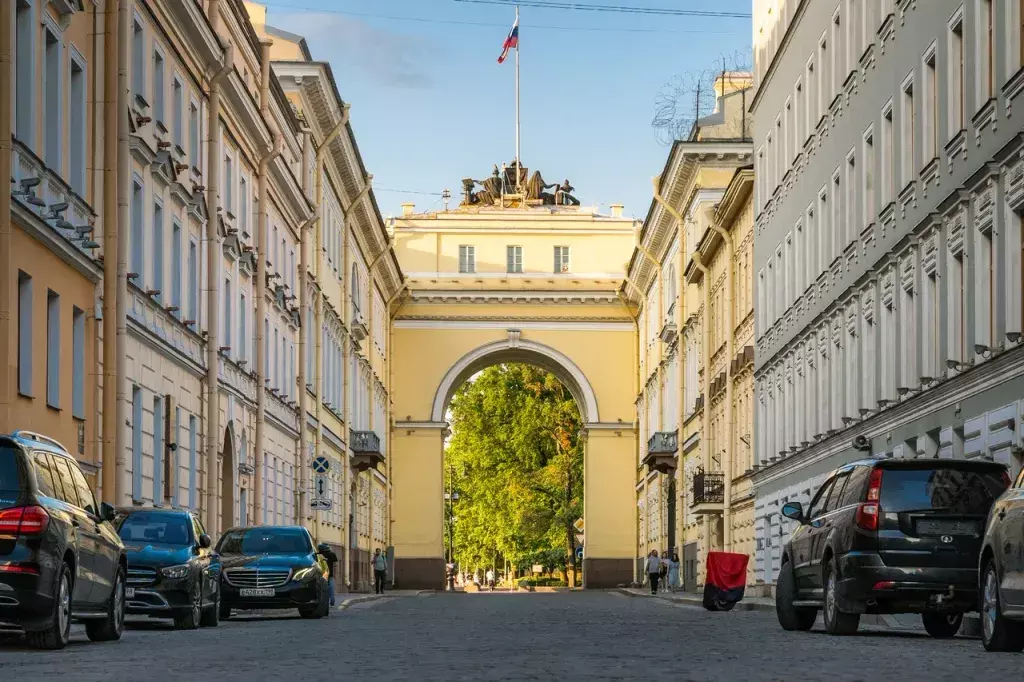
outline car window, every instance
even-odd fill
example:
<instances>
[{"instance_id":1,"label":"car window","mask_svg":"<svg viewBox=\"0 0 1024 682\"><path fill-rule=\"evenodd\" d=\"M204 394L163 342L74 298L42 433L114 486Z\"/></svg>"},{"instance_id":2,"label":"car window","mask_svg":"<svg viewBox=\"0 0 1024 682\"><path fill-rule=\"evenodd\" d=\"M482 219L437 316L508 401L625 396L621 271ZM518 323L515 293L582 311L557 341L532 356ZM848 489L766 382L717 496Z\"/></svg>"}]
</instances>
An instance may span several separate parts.
<instances>
[{"instance_id":1,"label":"car window","mask_svg":"<svg viewBox=\"0 0 1024 682\"><path fill-rule=\"evenodd\" d=\"M1014 488L1020 488L1024 487L1024 468L1022 468L1018 474L1013 485Z\"/></svg>"},{"instance_id":2,"label":"car window","mask_svg":"<svg viewBox=\"0 0 1024 682\"><path fill-rule=\"evenodd\" d=\"M307 531L302 528L255 528L251 529L238 529L225 533L218 544L218 552L222 554L241 554L245 555L262 554L305 554L312 553L312 545Z\"/></svg>"},{"instance_id":3,"label":"car window","mask_svg":"<svg viewBox=\"0 0 1024 682\"><path fill-rule=\"evenodd\" d=\"M193 527L193 531L197 542L201 535L205 534L205 530L199 518L195 516L191 516L191 519Z\"/></svg>"},{"instance_id":4,"label":"car window","mask_svg":"<svg viewBox=\"0 0 1024 682\"><path fill-rule=\"evenodd\" d=\"M139 511L121 516L115 521L115 525L121 538L126 542L155 544L187 545L192 543L190 533L188 516L179 512L145 511Z\"/></svg>"},{"instance_id":5,"label":"car window","mask_svg":"<svg viewBox=\"0 0 1024 682\"><path fill-rule=\"evenodd\" d=\"M16 505L18 496L17 492L23 490L25 483L19 462L18 449L11 447L0 447L0 492L16 493L12 495L0 495L0 508Z\"/></svg>"},{"instance_id":6,"label":"car window","mask_svg":"<svg viewBox=\"0 0 1024 682\"><path fill-rule=\"evenodd\" d=\"M862 502L864 498L867 480L870 474L871 467L865 466L856 466L849 475L847 483L843 492L839 507L843 507Z\"/></svg>"},{"instance_id":7,"label":"car window","mask_svg":"<svg viewBox=\"0 0 1024 682\"><path fill-rule=\"evenodd\" d=\"M841 507L840 501L843 495L843 492L849 477L848 473L844 472L836 476L827 501L823 507L823 513L829 513Z\"/></svg>"},{"instance_id":8,"label":"car window","mask_svg":"<svg viewBox=\"0 0 1024 682\"><path fill-rule=\"evenodd\" d=\"M885 512L902 512L940 510L957 514L987 514L996 498L1004 492L1007 486L999 471L983 471L954 468L898 469L885 469L882 478L880 505Z\"/></svg>"},{"instance_id":9,"label":"car window","mask_svg":"<svg viewBox=\"0 0 1024 682\"><path fill-rule=\"evenodd\" d=\"M807 515L809 520L821 515L827 502L829 493L832 487L834 479L829 479L820 489L808 508Z\"/></svg>"},{"instance_id":10,"label":"car window","mask_svg":"<svg viewBox=\"0 0 1024 682\"><path fill-rule=\"evenodd\" d=\"M55 487L52 473L50 469L49 459L44 452L38 451L33 452L33 462L38 486L40 494L50 498L59 499Z\"/></svg>"},{"instance_id":11,"label":"car window","mask_svg":"<svg viewBox=\"0 0 1024 682\"><path fill-rule=\"evenodd\" d=\"M50 454L48 457L50 462L51 470L56 486L60 488L60 499L67 503L78 507L82 506L79 501L74 480L66 463L66 458L61 456L57 456Z\"/></svg>"},{"instance_id":12,"label":"car window","mask_svg":"<svg viewBox=\"0 0 1024 682\"><path fill-rule=\"evenodd\" d=\"M98 516L98 510L93 493L84 475L76 463L64 457L64 461L70 471L77 493L81 508L94 516Z\"/></svg>"}]
</instances>

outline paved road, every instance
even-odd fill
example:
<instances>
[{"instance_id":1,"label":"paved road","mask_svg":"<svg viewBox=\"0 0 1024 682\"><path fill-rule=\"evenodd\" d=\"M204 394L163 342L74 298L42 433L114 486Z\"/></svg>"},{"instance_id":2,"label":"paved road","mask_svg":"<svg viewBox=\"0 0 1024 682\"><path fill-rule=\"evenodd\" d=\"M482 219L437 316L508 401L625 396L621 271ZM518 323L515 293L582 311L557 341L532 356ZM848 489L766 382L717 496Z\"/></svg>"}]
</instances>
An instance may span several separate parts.
<instances>
[{"instance_id":1,"label":"paved road","mask_svg":"<svg viewBox=\"0 0 1024 682\"><path fill-rule=\"evenodd\" d=\"M129 680L291 680L300 681L357 679L377 681L395 679L432 680L624 679L721 680L915 680L1020 679L1024 655L985 654L977 640L934 641L926 636L875 630L843 639L818 632L796 634L781 632L772 614L755 612L717 614L647 598L635 598L609 593L531 594L497 594L407 596L356 605L323 621L304 621L295 617L234 619L213 631L174 632L149 622L134 626L118 644L91 645L79 634L63 653L30 652L15 645L0 645L0 680L51 681L62 675L75 682Z\"/></svg>"}]
</instances>

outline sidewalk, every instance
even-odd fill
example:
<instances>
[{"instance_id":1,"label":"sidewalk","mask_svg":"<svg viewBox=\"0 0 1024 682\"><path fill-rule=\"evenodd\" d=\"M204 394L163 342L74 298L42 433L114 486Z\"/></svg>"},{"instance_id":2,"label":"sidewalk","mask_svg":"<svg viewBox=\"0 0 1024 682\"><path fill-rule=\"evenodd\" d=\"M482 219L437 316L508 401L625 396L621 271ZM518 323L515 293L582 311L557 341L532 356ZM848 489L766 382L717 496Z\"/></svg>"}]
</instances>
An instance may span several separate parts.
<instances>
[{"instance_id":1,"label":"sidewalk","mask_svg":"<svg viewBox=\"0 0 1024 682\"><path fill-rule=\"evenodd\" d=\"M416 597L436 594L437 590L391 590L381 594L371 594L349 593L351 596L341 600L336 603L335 609L341 611L345 610L357 604L361 603L370 602L386 598Z\"/></svg>"},{"instance_id":2,"label":"sidewalk","mask_svg":"<svg viewBox=\"0 0 1024 682\"><path fill-rule=\"evenodd\" d=\"M671 592L661 591L656 595L652 595L649 588L615 588L617 592L631 597L660 599L671 602L684 605L702 607L702 594L683 592ZM774 613L775 609L774 599L764 597L746 597L734 606L734 611L761 611Z\"/></svg>"}]
</instances>

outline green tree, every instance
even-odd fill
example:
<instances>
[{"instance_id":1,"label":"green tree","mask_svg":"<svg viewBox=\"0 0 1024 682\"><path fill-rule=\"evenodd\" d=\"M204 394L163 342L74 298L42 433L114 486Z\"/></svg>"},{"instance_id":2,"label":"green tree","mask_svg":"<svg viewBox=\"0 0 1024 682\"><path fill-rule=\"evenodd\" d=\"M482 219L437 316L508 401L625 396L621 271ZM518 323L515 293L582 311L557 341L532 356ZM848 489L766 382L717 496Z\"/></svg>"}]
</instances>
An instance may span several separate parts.
<instances>
[{"instance_id":1,"label":"green tree","mask_svg":"<svg viewBox=\"0 0 1024 682\"><path fill-rule=\"evenodd\" d=\"M583 495L583 458L579 432L582 425L578 407L568 390L550 373L530 365L508 364L488 368L458 389L449 407L453 434L447 446L447 473L460 497L455 507L456 558L464 568L494 563L499 556L522 569L543 556L546 567L556 565L551 557L561 557L561 563L572 562L575 550L574 521L582 515Z\"/></svg>"}]
</instances>

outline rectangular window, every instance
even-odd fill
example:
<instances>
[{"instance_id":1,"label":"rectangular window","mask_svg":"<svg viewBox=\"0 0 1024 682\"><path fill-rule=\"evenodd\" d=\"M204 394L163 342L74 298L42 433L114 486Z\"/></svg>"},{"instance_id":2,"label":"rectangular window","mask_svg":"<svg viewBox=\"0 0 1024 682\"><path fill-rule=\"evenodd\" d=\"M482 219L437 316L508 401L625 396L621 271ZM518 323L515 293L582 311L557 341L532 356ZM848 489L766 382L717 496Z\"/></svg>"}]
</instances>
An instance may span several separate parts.
<instances>
[{"instance_id":1,"label":"rectangular window","mask_svg":"<svg viewBox=\"0 0 1024 682\"><path fill-rule=\"evenodd\" d=\"M72 324L72 341L73 345L72 370L72 417L85 420L85 323L86 319L85 312L77 307L73 307Z\"/></svg>"},{"instance_id":2,"label":"rectangular window","mask_svg":"<svg viewBox=\"0 0 1024 682\"><path fill-rule=\"evenodd\" d=\"M862 166L863 218L862 222L865 226L874 223L876 214L874 179L874 169L875 155L873 141L873 129L869 128L864 137Z\"/></svg>"},{"instance_id":3,"label":"rectangular window","mask_svg":"<svg viewBox=\"0 0 1024 682\"><path fill-rule=\"evenodd\" d=\"M165 121L165 62L162 54L158 51L154 49L153 58L153 119L164 124Z\"/></svg>"},{"instance_id":4,"label":"rectangular window","mask_svg":"<svg viewBox=\"0 0 1024 682\"><path fill-rule=\"evenodd\" d=\"M20 1L16 3L16 45L15 49L16 71L16 136L30 147L35 149L35 88L38 80L35 67L35 38L38 27L35 18L34 6Z\"/></svg>"},{"instance_id":5,"label":"rectangular window","mask_svg":"<svg viewBox=\"0 0 1024 682\"><path fill-rule=\"evenodd\" d=\"M33 359L33 288L32 277L19 269L18 277L18 391L22 396L33 397L33 375L32 371Z\"/></svg>"},{"instance_id":6,"label":"rectangular window","mask_svg":"<svg viewBox=\"0 0 1024 682\"><path fill-rule=\"evenodd\" d=\"M239 317L239 349L236 357L240 360L248 360L248 343L247 316L248 316L246 295L244 293L240 294Z\"/></svg>"},{"instance_id":7,"label":"rectangular window","mask_svg":"<svg viewBox=\"0 0 1024 682\"><path fill-rule=\"evenodd\" d=\"M475 273L475 247L471 245L459 245L459 273Z\"/></svg>"},{"instance_id":8,"label":"rectangular window","mask_svg":"<svg viewBox=\"0 0 1024 682\"><path fill-rule=\"evenodd\" d=\"M200 150L200 122L198 105L194 102L190 102L189 109L189 161L194 168L198 169L201 167Z\"/></svg>"},{"instance_id":9,"label":"rectangular window","mask_svg":"<svg viewBox=\"0 0 1024 682\"><path fill-rule=\"evenodd\" d=\"M818 97L816 126L821 117L827 111L831 89L828 82L829 66L828 41L824 31L819 41L818 76L818 84L817 91Z\"/></svg>"},{"instance_id":10,"label":"rectangular window","mask_svg":"<svg viewBox=\"0 0 1024 682\"><path fill-rule=\"evenodd\" d=\"M188 284L188 319L192 320L194 327L198 328L198 324L199 306L198 301L199 279L198 245L195 241L189 240L187 284Z\"/></svg>"},{"instance_id":11,"label":"rectangular window","mask_svg":"<svg viewBox=\"0 0 1024 682\"><path fill-rule=\"evenodd\" d=\"M175 77L172 83L172 114L173 118L172 127L172 139L173 143L183 150L184 146L183 132L184 102L183 83Z\"/></svg>"},{"instance_id":12,"label":"rectangular window","mask_svg":"<svg viewBox=\"0 0 1024 682\"><path fill-rule=\"evenodd\" d=\"M507 246L507 273L523 273L522 254L522 246Z\"/></svg>"},{"instance_id":13,"label":"rectangular window","mask_svg":"<svg viewBox=\"0 0 1024 682\"><path fill-rule=\"evenodd\" d=\"M131 254L130 271L136 275L134 283L140 287L144 287L144 194L143 185L136 179L133 184L131 207Z\"/></svg>"},{"instance_id":14,"label":"rectangular window","mask_svg":"<svg viewBox=\"0 0 1024 682\"><path fill-rule=\"evenodd\" d=\"M163 490L163 475L165 450L164 443L165 418L164 409L164 401L162 396L155 396L153 400L153 438L152 499L154 504L158 505L162 504L164 499Z\"/></svg>"},{"instance_id":15,"label":"rectangular window","mask_svg":"<svg viewBox=\"0 0 1024 682\"><path fill-rule=\"evenodd\" d=\"M48 289L47 303L47 405L56 409L60 409L60 346L61 340L60 295Z\"/></svg>"},{"instance_id":16,"label":"rectangular window","mask_svg":"<svg viewBox=\"0 0 1024 682\"><path fill-rule=\"evenodd\" d=\"M232 308L232 284L230 279L225 279L223 294L223 314L224 338L223 345L229 347L232 345L232 331L233 327Z\"/></svg>"},{"instance_id":17,"label":"rectangular window","mask_svg":"<svg viewBox=\"0 0 1024 682\"><path fill-rule=\"evenodd\" d=\"M180 318L181 314L180 310L182 305L181 295L182 259L182 229L176 217L172 225L171 264L171 298L170 303L176 310L172 311L173 316Z\"/></svg>"},{"instance_id":18,"label":"rectangular window","mask_svg":"<svg viewBox=\"0 0 1024 682\"><path fill-rule=\"evenodd\" d=\"M888 206L894 199L893 185L895 177L893 165L894 161L893 149L894 141L894 129L892 105L891 101L882 112L881 149L882 161L880 165L881 181L880 185L881 193L881 203L882 207Z\"/></svg>"},{"instance_id":19,"label":"rectangular window","mask_svg":"<svg viewBox=\"0 0 1024 682\"><path fill-rule=\"evenodd\" d=\"M855 152L851 151L847 156L846 171L847 169L844 203L846 213L845 218L845 232L841 246L844 249L857 239L860 225L857 219L856 212L858 205L856 197L856 190L859 184L857 173Z\"/></svg>"},{"instance_id":20,"label":"rectangular window","mask_svg":"<svg viewBox=\"0 0 1024 682\"><path fill-rule=\"evenodd\" d=\"M190 508L195 509L197 505L197 486L198 472L197 449L197 421L196 417L190 415L189 420L189 490L188 503Z\"/></svg>"},{"instance_id":21,"label":"rectangular window","mask_svg":"<svg viewBox=\"0 0 1024 682\"><path fill-rule=\"evenodd\" d=\"M844 71L843 68L843 61L844 51L841 40L842 36L841 15L838 8L833 16L831 43L832 47L832 91L830 94L833 99L838 92L842 87Z\"/></svg>"},{"instance_id":22,"label":"rectangular window","mask_svg":"<svg viewBox=\"0 0 1024 682\"><path fill-rule=\"evenodd\" d=\"M831 242L831 251L828 258L830 263L841 255L844 244L843 241L846 230L845 224L847 219L843 209L843 199L840 169L837 168L833 175L832 200L832 216L831 227L832 231Z\"/></svg>"},{"instance_id":23,"label":"rectangular window","mask_svg":"<svg viewBox=\"0 0 1024 682\"><path fill-rule=\"evenodd\" d=\"M951 138L965 128L966 111L965 92L966 83L965 60L965 49L963 35L963 22L962 15L958 17L950 28L949 36L950 42L950 76L951 80L950 89L950 118L951 124L949 134Z\"/></svg>"},{"instance_id":24,"label":"rectangular window","mask_svg":"<svg viewBox=\"0 0 1024 682\"><path fill-rule=\"evenodd\" d=\"M933 47L930 52L925 55L924 62L924 77L922 99L921 103L922 111L923 153L922 162L928 162L937 157L939 148L938 135L938 101L936 67L936 55Z\"/></svg>"},{"instance_id":25,"label":"rectangular window","mask_svg":"<svg viewBox=\"0 0 1024 682\"><path fill-rule=\"evenodd\" d=\"M249 236L249 217L247 179L243 176L239 178L239 205L238 224L243 237Z\"/></svg>"},{"instance_id":26,"label":"rectangular window","mask_svg":"<svg viewBox=\"0 0 1024 682\"><path fill-rule=\"evenodd\" d=\"M554 273L570 273L570 246L554 246Z\"/></svg>"},{"instance_id":27,"label":"rectangular window","mask_svg":"<svg viewBox=\"0 0 1024 682\"><path fill-rule=\"evenodd\" d=\"M47 27L44 31L44 67L43 71L44 87L43 115L45 128L44 148L46 164L58 173L62 172L62 117L61 94L62 90L61 77L61 47L59 37Z\"/></svg>"},{"instance_id":28,"label":"rectangular window","mask_svg":"<svg viewBox=\"0 0 1024 682\"><path fill-rule=\"evenodd\" d=\"M132 393L133 401L132 432L132 499L141 503L142 499L143 421L144 409L142 397L142 388L135 386Z\"/></svg>"},{"instance_id":29,"label":"rectangular window","mask_svg":"<svg viewBox=\"0 0 1024 682\"><path fill-rule=\"evenodd\" d=\"M227 211L232 212L234 207L233 198L234 181L233 168L233 160L230 155L226 155L224 162L224 206Z\"/></svg>"},{"instance_id":30,"label":"rectangular window","mask_svg":"<svg viewBox=\"0 0 1024 682\"><path fill-rule=\"evenodd\" d=\"M983 101L979 105L994 97L996 90L995 83L996 79L994 53L994 15L993 0L981 0L981 13L980 24L981 38L980 45L983 52L980 61L982 65L984 77L982 83Z\"/></svg>"},{"instance_id":31,"label":"rectangular window","mask_svg":"<svg viewBox=\"0 0 1024 682\"><path fill-rule=\"evenodd\" d=\"M145 100L145 60L144 56L145 52L144 30L139 17L134 17L132 27L132 40L131 44L132 52L132 77L131 81L133 94L140 96Z\"/></svg>"},{"instance_id":32,"label":"rectangular window","mask_svg":"<svg viewBox=\"0 0 1024 682\"><path fill-rule=\"evenodd\" d=\"M819 261L818 272L822 272L827 269L831 261L831 246L832 236L829 221L830 216L827 195L827 190L824 186L819 192L817 213L818 217L819 251Z\"/></svg>"},{"instance_id":33,"label":"rectangular window","mask_svg":"<svg viewBox=\"0 0 1024 682\"><path fill-rule=\"evenodd\" d=\"M906 187L914 178L915 171L914 166L915 159L914 150L916 130L915 119L915 108L914 85L912 77L905 81L902 87L902 100L900 114L900 164L901 176L900 189Z\"/></svg>"},{"instance_id":34,"label":"rectangular window","mask_svg":"<svg viewBox=\"0 0 1024 682\"><path fill-rule=\"evenodd\" d=\"M152 247L153 269L153 275L152 290L154 291L153 298L158 302L162 301L162 290L164 286L164 270L163 266L164 256L164 217L162 204L155 202L153 212L153 243Z\"/></svg>"},{"instance_id":35,"label":"rectangular window","mask_svg":"<svg viewBox=\"0 0 1024 682\"><path fill-rule=\"evenodd\" d=\"M271 388L270 381L271 374L270 373L270 358L273 352L269 352L273 348L264 353L264 366L263 371L265 379L266 388ZM264 339L269 342L270 339L270 330L269 319L264 319ZM275 337L275 345L276 343L276 335Z\"/></svg>"},{"instance_id":36,"label":"rectangular window","mask_svg":"<svg viewBox=\"0 0 1024 682\"><path fill-rule=\"evenodd\" d=\"M76 58L72 58L70 71L69 132L69 182L73 190L82 197L86 192L86 143L87 133L86 128L87 122L86 77L85 67Z\"/></svg>"}]
</instances>

